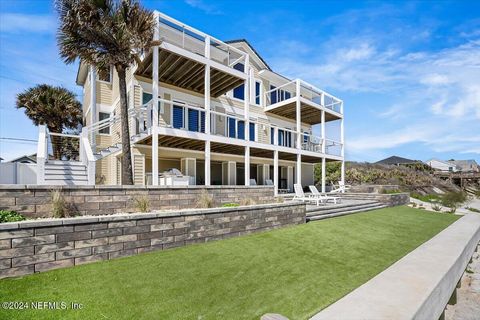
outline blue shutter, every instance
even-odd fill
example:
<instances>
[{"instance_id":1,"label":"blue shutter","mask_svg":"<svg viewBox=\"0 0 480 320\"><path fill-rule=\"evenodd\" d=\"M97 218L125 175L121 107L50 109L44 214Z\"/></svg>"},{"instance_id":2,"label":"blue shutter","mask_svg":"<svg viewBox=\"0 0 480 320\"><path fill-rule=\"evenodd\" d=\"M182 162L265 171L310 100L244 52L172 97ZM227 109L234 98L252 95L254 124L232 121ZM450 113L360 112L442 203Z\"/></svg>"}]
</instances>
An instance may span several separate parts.
<instances>
[{"instance_id":1,"label":"blue shutter","mask_svg":"<svg viewBox=\"0 0 480 320\"><path fill-rule=\"evenodd\" d=\"M274 143L274 128L271 127L270 133L271 135L271 139L270 139L272 146Z\"/></svg>"},{"instance_id":2,"label":"blue shutter","mask_svg":"<svg viewBox=\"0 0 480 320\"><path fill-rule=\"evenodd\" d=\"M260 105L260 100L261 102L260 95L260 84L259 82L255 82L255 103L258 105Z\"/></svg>"},{"instance_id":3,"label":"blue shutter","mask_svg":"<svg viewBox=\"0 0 480 320\"><path fill-rule=\"evenodd\" d=\"M200 114L201 119L200 122L200 131L203 133L205 133L205 112L202 111Z\"/></svg>"},{"instance_id":4,"label":"blue shutter","mask_svg":"<svg viewBox=\"0 0 480 320\"><path fill-rule=\"evenodd\" d=\"M184 126L183 111L183 107L174 105L173 108L173 127L176 128L183 128Z\"/></svg>"},{"instance_id":5,"label":"blue shutter","mask_svg":"<svg viewBox=\"0 0 480 320\"><path fill-rule=\"evenodd\" d=\"M277 95L278 91L272 91L270 92L271 104L273 104L277 103ZM271 85L270 88L270 90L272 90L276 88L275 86Z\"/></svg>"},{"instance_id":6,"label":"blue shutter","mask_svg":"<svg viewBox=\"0 0 480 320\"><path fill-rule=\"evenodd\" d=\"M249 137L250 141L255 141L255 124L253 123L249 123Z\"/></svg>"},{"instance_id":7,"label":"blue shutter","mask_svg":"<svg viewBox=\"0 0 480 320\"><path fill-rule=\"evenodd\" d=\"M229 116L228 121L228 136L234 138L236 138L236 119L234 118L230 118Z\"/></svg>"},{"instance_id":8,"label":"blue shutter","mask_svg":"<svg viewBox=\"0 0 480 320\"><path fill-rule=\"evenodd\" d=\"M245 122L243 121L239 121L238 124L238 138L241 139L245 139Z\"/></svg>"},{"instance_id":9,"label":"blue shutter","mask_svg":"<svg viewBox=\"0 0 480 320\"><path fill-rule=\"evenodd\" d=\"M188 109L188 130L198 132L199 130L199 112L198 110Z\"/></svg>"}]
</instances>

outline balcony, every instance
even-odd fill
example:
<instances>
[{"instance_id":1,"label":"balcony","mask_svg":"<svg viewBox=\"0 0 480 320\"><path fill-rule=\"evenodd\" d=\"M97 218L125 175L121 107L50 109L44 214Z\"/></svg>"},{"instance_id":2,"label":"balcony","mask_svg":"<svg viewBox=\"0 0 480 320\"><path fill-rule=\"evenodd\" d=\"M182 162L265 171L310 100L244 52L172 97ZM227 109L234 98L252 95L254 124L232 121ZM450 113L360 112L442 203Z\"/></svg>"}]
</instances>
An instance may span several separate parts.
<instances>
[{"instance_id":1,"label":"balcony","mask_svg":"<svg viewBox=\"0 0 480 320\"><path fill-rule=\"evenodd\" d=\"M200 151L204 151L204 141L208 139L212 142L211 151L220 153L237 154L244 154L243 149L247 144L256 149L251 152L252 156L262 157L266 154L270 154L272 150L276 149L284 153L296 154L297 150L297 132L290 128L281 127L251 118L247 128L244 116L233 114L210 110L210 137L207 136L205 129L205 109L201 106L159 99L163 109L166 105L171 106L171 115L165 119L160 115L158 125L161 131L159 142L160 146L171 148L183 148ZM337 141L322 138L307 132L302 132L300 142L302 151L316 159L323 154L339 157L341 156L342 144ZM137 135L143 132L151 133L152 115L152 105L149 101L140 108L135 117L136 128L134 131ZM151 136L145 136L145 141L139 141L143 144L151 144ZM250 143L246 141L247 136Z\"/></svg>"},{"instance_id":2,"label":"balcony","mask_svg":"<svg viewBox=\"0 0 480 320\"><path fill-rule=\"evenodd\" d=\"M325 122L342 119L343 108L342 106L343 102L339 99L309 84L302 80L297 79L274 88L264 93L265 97L266 105L265 111L273 114L295 120L296 118L296 103L299 99L301 106L301 121L312 125L317 124L322 122L322 117L321 110L325 110Z\"/></svg>"},{"instance_id":3,"label":"balcony","mask_svg":"<svg viewBox=\"0 0 480 320\"><path fill-rule=\"evenodd\" d=\"M210 81L210 93L212 97L217 97L229 91L243 83L247 77L246 73L238 69L237 65L244 64L247 58L247 54L236 48L163 14L159 14L159 31L161 44L159 46L159 81L198 93L204 94L205 86L205 64L211 65ZM136 75L150 79L152 78L153 62L153 52L149 51L144 56L136 71Z\"/></svg>"}]
</instances>

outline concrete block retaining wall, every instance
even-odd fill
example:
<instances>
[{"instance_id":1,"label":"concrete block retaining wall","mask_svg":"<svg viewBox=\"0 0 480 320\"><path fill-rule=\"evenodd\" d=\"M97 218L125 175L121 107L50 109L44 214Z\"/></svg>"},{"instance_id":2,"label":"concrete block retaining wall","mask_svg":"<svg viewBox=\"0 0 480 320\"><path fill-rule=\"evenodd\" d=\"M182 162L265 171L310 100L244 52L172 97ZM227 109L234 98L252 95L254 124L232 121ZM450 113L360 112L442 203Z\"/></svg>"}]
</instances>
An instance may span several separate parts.
<instances>
[{"instance_id":1,"label":"concrete block retaining wall","mask_svg":"<svg viewBox=\"0 0 480 320\"><path fill-rule=\"evenodd\" d=\"M205 191L212 196L217 205L234 202L238 203L245 199L252 199L258 204L271 203L275 202L273 186L213 186L209 187L201 186L177 187L113 186L49 186L27 185L0 185L0 210L14 210L29 218L51 217L51 189L60 189L65 198L70 214L75 215L100 215L127 212L136 212L135 198L146 196L149 200L151 210L161 210L193 208L200 194Z\"/></svg>"},{"instance_id":2,"label":"concrete block retaining wall","mask_svg":"<svg viewBox=\"0 0 480 320\"><path fill-rule=\"evenodd\" d=\"M44 219L0 224L0 278L18 276L97 261L117 258L154 250L158 250L238 236L285 226L305 223L305 205L298 203L259 205L239 207L191 210L169 213L153 213L57 219Z\"/></svg>"},{"instance_id":3,"label":"concrete block retaining wall","mask_svg":"<svg viewBox=\"0 0 480 320\"><path fill-rule=\"evenodd\" d=\"M371 200L380 202L385 204L390 207L409 204L410 200L410 196L409 193L382 194L378 193L352 193L348 192L340 195L344 198L364 200Z\"/></svg>"}]
</instances>

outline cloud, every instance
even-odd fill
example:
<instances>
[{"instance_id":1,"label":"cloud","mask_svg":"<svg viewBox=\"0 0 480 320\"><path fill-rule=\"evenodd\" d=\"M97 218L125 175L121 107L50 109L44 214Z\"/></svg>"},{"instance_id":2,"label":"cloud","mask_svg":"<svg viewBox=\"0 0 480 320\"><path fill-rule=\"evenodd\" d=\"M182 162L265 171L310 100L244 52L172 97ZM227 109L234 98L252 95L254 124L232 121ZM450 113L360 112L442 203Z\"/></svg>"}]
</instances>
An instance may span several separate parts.
<instances>
[{"instance_id":1,"label":"cloud","mask_svg":"<svg viewBox=\"0 0 480 320\"><path fill-rule=\"evenodd\" d=\"M207 3L202 0L185 0L185 1L188 5L192 7L200 10L208 14L215 15L219 15L224 13L215 6L210 3Z\"/></svg>"},{"instance_id":2,"label":"cloud","mask_svg":"<svg viewBox=\"0 0 480 320\"><path fill-rule=\"evenodd\" d=\"M21 14L15 13L2 13L0 16L0 32L5 33L22 33L26 32L31 33L56 33L57 23L54 17L50 15Z\"/></svg>"}]
</instances>

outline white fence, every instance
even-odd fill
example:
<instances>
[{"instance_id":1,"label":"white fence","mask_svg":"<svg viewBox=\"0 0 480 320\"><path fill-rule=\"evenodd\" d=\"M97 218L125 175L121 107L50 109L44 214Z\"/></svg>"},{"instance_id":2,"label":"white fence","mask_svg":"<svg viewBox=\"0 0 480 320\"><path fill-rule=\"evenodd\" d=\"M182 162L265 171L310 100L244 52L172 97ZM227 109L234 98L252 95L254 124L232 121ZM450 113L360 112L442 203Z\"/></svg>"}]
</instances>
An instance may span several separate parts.
<instances>
[{"instance_id":1,"label":"white fence","mask_svg":"<svg viewBox=\"0 0 480 320\"><path fill-rule=\"evenodd\" d=\"M37 165L30 163L0 163L0 184L37 184Z\"/></svg>"}]
</instances>

